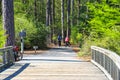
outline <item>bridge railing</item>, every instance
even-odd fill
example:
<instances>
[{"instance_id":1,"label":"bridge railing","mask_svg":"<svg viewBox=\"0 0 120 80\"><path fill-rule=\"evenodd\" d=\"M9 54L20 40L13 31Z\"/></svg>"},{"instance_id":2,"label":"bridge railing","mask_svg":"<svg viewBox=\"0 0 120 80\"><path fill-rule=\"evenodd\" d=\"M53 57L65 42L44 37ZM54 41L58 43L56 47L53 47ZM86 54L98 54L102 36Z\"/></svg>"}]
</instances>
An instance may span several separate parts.
<instances>
[{"instance_id":1,"label":"bridge railing","mask_svg":"<svg viewBox=\"0 0 120 80\"><path fill-rule=\"evenodd\" d=\"M99 47L93 46L91 46L92 58L92 60L91 61L101 69L106 75L110 80L120 80L120 56L113 52Z\"/></svg>"},{"instance_id":2,"label":"bridge railing","mask_svg":"<svg viewBox=\"0 0 120 80\"><path fill-rule=\"evenodd\" d=\"M13 47L12 46L8 46L10 47L0 48L0 71L4 68L11 65L15 62L14 57L13 51Z\"/></svg>"}]
</instances>

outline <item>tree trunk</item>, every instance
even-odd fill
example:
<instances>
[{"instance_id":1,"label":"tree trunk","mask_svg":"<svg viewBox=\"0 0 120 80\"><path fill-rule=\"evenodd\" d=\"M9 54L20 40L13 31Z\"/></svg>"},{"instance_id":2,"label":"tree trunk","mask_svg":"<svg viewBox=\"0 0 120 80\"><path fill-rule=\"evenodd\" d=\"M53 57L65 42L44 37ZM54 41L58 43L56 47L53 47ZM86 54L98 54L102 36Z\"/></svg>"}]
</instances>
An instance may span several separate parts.
<instances>
[{"instance_id":1,"label":"tree trunk","mask_svg":"<svg viewBox=\"0 0 120 80\"><path fill-rule=\"evenodd\" d=\"M55 35L54 31L55 19L55 0L52 0L51 11L52 20L51 33L51 37L53 37ZM53 42L52 38L51 40Z\"/></svg>"},{"instance_id":2,"label":"tree trunk","mask_svg":"<svg viewBox=\"0 0 120 80\"><path fill-rule=\"evenodd\" d=\"M96 0L100 3L101 3L101 0ZM105 0L107 1L109 0Z\"/></svg>"},{"instance_id":3,"label":"tree trunk","mask_svg":"<svg viewBox=\"0 0 120 80\"><path fill-rule=\"evenodd\" d=\"M2 13L2 9L1 11L2 6L1 8L2 2L2 0L0 0L0 16Z\"/></svg>"},{"instance_id":4,"label":"tree trunk","mask_svg":"<svg viewBox=\"0 0 120 80\"><path fill-rule=\"evenodd\" d=\"M52 24L55 24L55 0L52 0Z\"/></svg>"},{"instance_id":5,"label":"tree trunk","mask_svg":"<svg viewBox=\"0 0 120 80\"><path fill-rule=\"evenodd\" d=\"M13 0L2 0L2 5L3 19L3 26L6 32L5 34L7 35L7 40L5 44L5 46L14 46L15 44L15 35L14 22L14 17L13 4Z\"/></svg>"},{"instance_id":6,"label":"tree trunk","mask_svg":"<svg viewBox=\"0 0 120 80\"><path fill-rule=\"evenodd\" d=\"M25 0L22 0L22 3L25 3Z\"/></svg>"},{"instance_id":7,"label":"tree trunk","mask_svg":"<svg viewBox=\"0 0 120 80\"><path fill-rule=\"evenodd\" d=\"M71 17L72 15L71 22L71 26L73 26L74 17L73 12L74 14L74 0L71 0Z\"/></svg>"},{"instance_id":8,"label":"tree trunk","mask_svg":"<svg viewBox=\"0 0 120 80\"><path fill-rule=\"evenodd\" d=\"M64 0L61 0L61 22L62 34L62 40L64 43Z\"/></svg>"},{"instance_id":9,"label":"tree trunk","mask_svg":"<svg viewBox=\"0 0 120 80\"><path fill-rule=\"evenodd\" d=\"M44 6L45 8L46 3L45 5L45 0L41 0L42 8L42 17L41 15L42 19L42 21L45 25L46 24L46 20L45 15L46 12Z\"/></svg>"},{"instance_id":10,"label":"tree trunk","mask_svg":"<svg viewBox=\"0 0 120 80\"><path fill-rule=\"evenodd\" d=\"M51 0L47 0L46 11L46 26L50 26L51 24ZM50 28L50 33L47 37L47 44L50 44L51 42L51 30Z\"/></svg>"},{"instance_id":11,"label":"tree trunk","mask_svg":"<svg viewBox=\"0 0 120 80\"><path fill-rule=\"evenodd\" d=\"M34 17L35 23L37 20L37 4L36 0L34 0Z\"/></svg>"},{"instance_id":12,"label":"tree trunk","mask_svg":"<svg viewBox=\"0 0 120 80\"><path fill-rule=\"evenodd\" d=\"M46 26L49 26L49 8L50 0L47 0L46 9Z\"/></svg>"},{"instance_id":13,"label":"tree trunk","mask_svg":"<svg viewBox=\"0 0 120 80\"><path fill-rule=\"evenodd\" d=\"M80 0L78 0L78 14L77 25L81 24L80 23L79 20L80 22L79 18L80 20Z\"/></svg>"},{"instance_id":14,"label":"tree trunk","mask_svg":"<svg viewBox=\"0 0 120 80\"><path fill-rule=\"evenodd\" d=\"M71 0L66 1L68 2L67 5L67 36L70 37L70 31L71 33L70 29L71 25L70 27L70 4Z\"/></svg>"},{"instance_id":15,"label":"tree trunk","mask_svg":"<svg viewBox=\"0 0 120 80\"><path fill-rule=\"evenodd\" d=\"M52 11L51 0L50 0L49 5L49 25L52 25Z\"/></svg>"}]
</instances>

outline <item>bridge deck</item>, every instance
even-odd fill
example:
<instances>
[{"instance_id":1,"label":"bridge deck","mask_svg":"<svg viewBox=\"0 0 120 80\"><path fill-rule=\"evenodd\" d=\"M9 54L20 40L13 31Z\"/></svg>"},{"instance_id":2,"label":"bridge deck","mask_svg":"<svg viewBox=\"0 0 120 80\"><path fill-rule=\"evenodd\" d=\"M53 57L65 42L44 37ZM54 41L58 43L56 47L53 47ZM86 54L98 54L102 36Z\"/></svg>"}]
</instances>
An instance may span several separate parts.
<instances>
[{"instance_id":1,"label":"bridge deck","mask_svg":"<svg viewBox=\"0 0 120 80\"><path fill-rule=\"evenodd\" d=\"M54 48L56 49L52 49L42 54L30 55L24 55L24 59L23 60L16 63L8 69L0 73L0 80L33 80L108 80L107 78L101 70L95 66L90 62L86 62L82 60L77 60L79 59L75 58L76 56L76 54L69 48Z\"/></svg>"}]
</instances>

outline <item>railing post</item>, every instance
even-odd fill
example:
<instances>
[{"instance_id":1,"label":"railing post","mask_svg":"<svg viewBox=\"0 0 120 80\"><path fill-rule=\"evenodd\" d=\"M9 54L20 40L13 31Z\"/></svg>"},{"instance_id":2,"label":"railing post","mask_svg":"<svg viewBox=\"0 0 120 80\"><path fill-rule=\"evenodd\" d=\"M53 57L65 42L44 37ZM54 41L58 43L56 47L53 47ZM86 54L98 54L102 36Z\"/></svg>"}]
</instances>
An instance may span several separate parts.
<instances>
[{"instance_id":1,"label":"railing post","mask_svg":"<svg viewBox=\"0 0 120 80\"><path fill-rule=\"evenodd\" d=\"M7 64L7 54L5 50L3 53L3 64Z\"/></svg>"}]
</instances>

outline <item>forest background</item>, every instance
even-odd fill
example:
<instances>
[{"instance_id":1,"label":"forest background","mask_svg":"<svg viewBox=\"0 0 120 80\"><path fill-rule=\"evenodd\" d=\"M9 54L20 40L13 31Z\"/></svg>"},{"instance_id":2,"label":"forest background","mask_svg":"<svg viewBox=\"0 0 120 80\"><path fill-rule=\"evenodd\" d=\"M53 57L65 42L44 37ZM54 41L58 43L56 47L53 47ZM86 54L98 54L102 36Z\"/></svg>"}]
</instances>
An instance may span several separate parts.
<instances>
[{"instance_id":1,"label":"forest background","mask_svg":"<svg viewBox=\"0 0 120 80\"><path fill-rule=\"evenodd\" d=\"M79 45L80 49L80 55L84 54L89 55L90 53L90 46L93 45L105 48L113 51L120 55L120 0L71 0L14 0L14 12L15 32L15 39L17 44L20 45L20 41L19 32L23 29L25 30L27 34L25 38L25 49L29 49L33 47L31 46L38 45L40 49L44 48L47 46L48 42L53 42L57 39L57 35L60 34L64 34L63 39L66 35L68 29L69 31L70 40L71 44L74 44ZM3 47L5 43L7 35L6 37L4 34L2 18L2 0L0 0L0 47ZM49 19L52 19L48 23L46 19L48 14L50 14L52 18ZM51 12L47 14L48 9L52 10L51 11ZM49 41L45 38L49 36Z\"/></svg>"}]
</instances>

